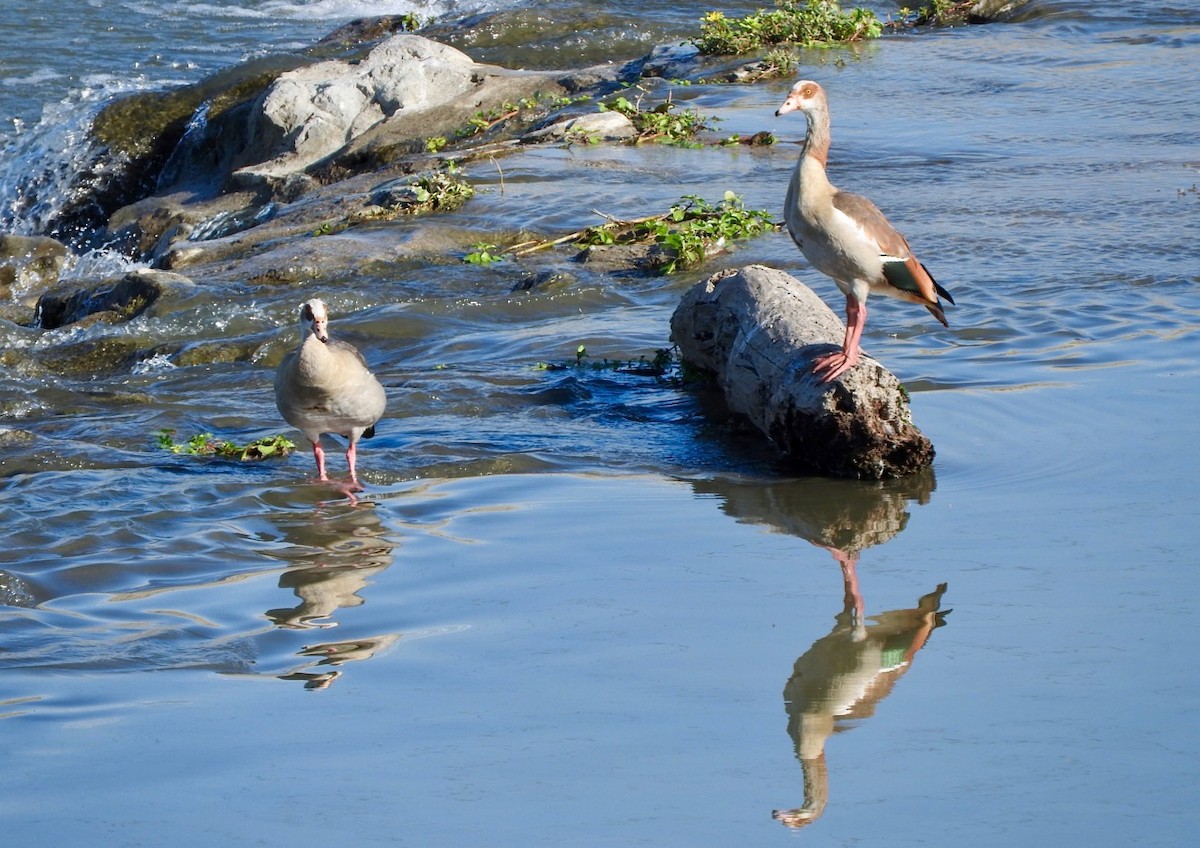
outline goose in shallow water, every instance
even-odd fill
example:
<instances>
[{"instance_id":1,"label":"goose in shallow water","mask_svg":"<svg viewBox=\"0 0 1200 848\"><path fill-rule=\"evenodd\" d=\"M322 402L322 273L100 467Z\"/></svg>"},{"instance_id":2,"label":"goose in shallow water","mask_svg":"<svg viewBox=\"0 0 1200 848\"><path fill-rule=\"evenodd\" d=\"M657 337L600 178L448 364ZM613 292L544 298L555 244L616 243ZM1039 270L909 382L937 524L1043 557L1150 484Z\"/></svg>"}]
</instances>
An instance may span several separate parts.
<instances>
[{"instance_id":1,"label":"goose in shallow water","mask_svg":"<svg viewBox=\"0 0 1200 848\"><path fill-rule=\"evenodd\" d=\"M817 358L813 371L824 383L835 379L857 363L860 352L860 340L867 316L866 300L873 291L925 306L944 325L948 327L938 295L953 304L953 297L937 283L912 252L905 238L891 225L880 210L867 198L840 190L831 184L825 172L830 144L830 118L826 94L818 83L803 79L795 84L775 115L780 116L793 111L801 111L807 119L807 137L787 190L784 215L790 234L814 268L832 278L846 297L846 331L842 350Z\"/></svg>"},{"instance_id":2,"label":"goose in shallow water","mask_svg":"<svg viewBox=\"0 0 1200 848\"><path fill-rule=\"evenodd\" d=\"M384 414L386 399L383 387L370 371L358 350L350 344L331 338L328 329L328 311L324 301L312 298L301 305L301 345L283 360L276 373L275 388L277 407L285 420L300 430L312 444L319 480L327 481L324 452L320 442L322 433L341 435L348 440L346 455L351 483L357 484L356 463L356 446L360 438L369 438L374 435L374 425Z\"/></svg>"}]
</instances>

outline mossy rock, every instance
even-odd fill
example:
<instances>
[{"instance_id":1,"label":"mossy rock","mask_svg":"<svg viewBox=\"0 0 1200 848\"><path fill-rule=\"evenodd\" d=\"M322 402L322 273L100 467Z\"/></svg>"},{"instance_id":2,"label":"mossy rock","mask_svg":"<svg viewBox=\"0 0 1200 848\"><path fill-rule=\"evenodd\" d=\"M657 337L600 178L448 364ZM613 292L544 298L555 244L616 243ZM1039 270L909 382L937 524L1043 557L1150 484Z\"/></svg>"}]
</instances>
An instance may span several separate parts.
<instances>
[{"instance_id":1,"label":"mossy rock","mask_svg":"<svg viewBox=\"0 0 1200 848\"><path fill-rule=\"evenodd\" d=\"M255 341L222 340L220 341L202 342L187 346L178 352L172 359L173 363L180 367L188 367L204 365L252 361L262 346Z\"/></svg>"},{"instance_id":2,"label":"mossy rock","mask_svg":"<svg viewBox=\"0 0 1200 848\"><path fill-rule=\"evenodd\" d=\"M141 358L137 340L128 337L110 336L99 339L68 343L47 349L41 352L38 358L42 365L52 371L68 377L85 378L97 375L113 373L128 369Z\"/></svg>"},{"instance_id":3,"label":"mossy rock","mask_svg":"<svg viewBox=\"0 0 1200 848\"><path fill-rule=\"evenodd\" d=\"M191 288L195 284L181 275L161 271L139 270L91 287L44 294L38 301L36 312L39 326L44 329L53 329L86 321L116 323L131 320L153 306L167 291L180 292Z\"/></svg>"}]
</instances>

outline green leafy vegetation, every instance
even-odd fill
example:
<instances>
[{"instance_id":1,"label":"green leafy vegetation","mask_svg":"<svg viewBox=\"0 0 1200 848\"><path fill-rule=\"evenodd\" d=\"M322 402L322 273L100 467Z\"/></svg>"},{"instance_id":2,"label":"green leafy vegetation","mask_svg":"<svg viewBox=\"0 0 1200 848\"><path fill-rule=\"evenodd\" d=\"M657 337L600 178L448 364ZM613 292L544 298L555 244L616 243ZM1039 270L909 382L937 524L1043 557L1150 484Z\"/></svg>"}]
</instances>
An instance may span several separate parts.
<instances>
[{"instance_id":1,"label":"green leafy vegetation","mask_svg":"<svg viewBox=\"0 0 1200 848\"><path fill-rule=\"evenodd\" d=\"M355 225L367 222L392 220L404 216L453 211L459 208L476 193L474 187L462 177L460 167L451 160L444 167L408 180L390 182L373 191L370 204L343 217L322 223L311 231L312 236L323 236L343 231Z\"/></svg>"},{"instance_id":2,"label":"green leafy vegetation","mask_svg":"<svg viewBox=\"0 0 1200 848\"><path fill-rule=\"evenodd\" d=\"M499 106L491 109L478 111L464 126L455 131L455 138L459 140L468 139L481 135L513 118L531 118L542 114L552 108L557 108L588 100L590 96L566 97L551 97L539 95L529 98L524 98L516 102L506 101ZM428 150L430 141L445 141L445 139L429 139L426 144ZM444 143L437 148L445 147Z\"/></svg>"},{"instance_id":3,"label":"green leafy vegetation","mask_svg":"<svg viewBox=\"0 0 1200 848\"><path fill-rule=\"evenodd\" d=\"M661 252L651 257L649 264L652 269L664 274L672 274L700 264L707 258L726 249L731 241L755 237L776 227L767 211L746 209L740 197L730 190L719 203L713 204L695 195L685 196L666 213L630 222L610 221L582 232L578 243L587 246L652 242L662 248Z\"/></svg>"},{"instance_id":4,"label":"green leafy vegetation","mask_svg":"<svg viewBox=\"0 0 1200 848\"><path fill-rule=\"evenodd\" d=\"M736 192L727 191L722 200L714 204L694 195L685 196L667 212L630 220L608 219L602 224L554 238L522 241L505 248L490 242L478 242L464 257L465 262L478 265L488 265L511 258L518 258L557 246L572 244L582 249L618 245L649 245L656 248L637 264L652 272L668 275L696 266L708 258L725 251L731 242L755 237L778 227L767 211L747 209Z\"/></svg>"},{"instance_id":5,"label":"green leafy vegetation","mask_svg":"<svg viewBox=\"0 0 1200 848\"><path fill-rule=\"evenodd\" d=\"M651 141L663 144L682 146L701 146L696 136L702 131L712 129L711 119L704 117L695 109L676 110L676 104L670 99L649 108L642 108L646 92L641 92L633 101L621 94L609 103L600 103L600 111L613 111L626 116L632 122L637 134L632 140L633 144Z\"/></svg>"},{"instance_id":6,"label":"green leafy vegetation","mask_svg":"<svg viewBox=\"0 0 1200 848\"><path fill-rule=\"evenodd\" d=\"M843 12L836 0L777 0L775 9L759 11L741 18L732 18L719 11L710 11L701 21L701 36L694 41L702 53L712 55L742 54L776 45L787 44L809 46L844 44L878 37L883 32L883 24L871 10L859 8Z\"/></svg>"},{"instance_id":7,"label":"green leafy vegetation","mask_svg":"<svg viewBox=\"0 0 1200 848\"><path fill-rule=\"evenodd\" d=\"M556 246L571 243L581 248L642 244L656 247L640 265L655 273L670 274L690 268L727 249L730 242L754 237L777 227L767 211L747 209L738 195L728 190L721 201L714 204L694 195L685 196L667 212L627 221L609 218L605 223L554 238L521 242L507 247L507 254L517 258ZM496 245L475 245L477 257L466 259L481 265L484 256L503 258Z\"/></svg>"},{"instance_id":8,"label":"green leafy vegetation","mask_svg":"<svg viewBox=\"0 0 1200 848\"><path fill-rule=\"evenodd\" d=\"M953 26L968 23L970 10L975 4L974 0L933 0L931 2L919 7L915 13L908 7L902 7L898 10L898 14L901 19L906 21L911 18L913 26Z\"/></svg>"},{"instance_id":9,"label":"green leafy vegetation","mask_svg":"<svg viewBox=\"0 0 1200 848\"><path fill-rule=\"evenodd\" d=\"M560 362L540 362L535 365L536 370L557 371L586 369L593 371L607 371L638 376L662 378L676 376L681 363L674 348L657 349L652 357L642 355L635 359L611 359L593 360L588 353L585 345L579 344L573 359Z\"/></svg>"},{"instance_id":10,"label":"green leafy vegetation","mask_svg":"<svg viewBox=\"0 0 1200 848\"><path fill-rule=\"evenodd\" d=\"M454 162L448 162L446 167L421 176L410 185L407 193L402 192L389 206L391 210L411 214L442 211L452 211L460 207L476 193L474 187L462 177L460 171Z\"/></svg>"},{"instance_id":11,"label":"green leafy vegetation","mask_svg":"<svg viewBox=\"0 0 1200 848\"><path fill-rule=\"evenodd\" d=\"M286 456L295 450L295 444L281 434L262 438L243 445L217 438L213 434L205 432L197 434L183 442L177 442L174 438L176 431L172 429L165 429L157 432L157 442L159 447L178 455L201 456L213 456L244 461L265 459L276 456Z\"/></svg>"},{"instance_id":12,"label":"green leafy vegetation","mask_svg":"<svg viewBox=\"0 0 1200 848\"><path fill-rule=\"evenodd\" d=\"M472 250L464 256L464 261L470 264L485 266L502 261L507 258L507 254L501 251L498 245L485 242L479 242L472 246Z\"/></svg>"}]
</instances>

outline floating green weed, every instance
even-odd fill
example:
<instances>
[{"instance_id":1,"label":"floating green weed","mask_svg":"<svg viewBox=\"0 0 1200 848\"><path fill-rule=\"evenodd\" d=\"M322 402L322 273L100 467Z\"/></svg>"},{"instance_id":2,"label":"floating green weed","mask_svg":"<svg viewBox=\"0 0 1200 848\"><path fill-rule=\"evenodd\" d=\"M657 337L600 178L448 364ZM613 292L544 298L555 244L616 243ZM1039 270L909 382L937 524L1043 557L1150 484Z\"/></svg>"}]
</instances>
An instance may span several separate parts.
<instances>
[{"instance_id":1,"label":"floating green weed","mask_svg":"<svg viewBox=\"0 0 1200 848\"><path fill-rule=\"evenodd\" d=\"M666 378L677 376L680 361L674 348L663 348L656 350L652 356L641 355L635 359L611 359L593 360L588 353L585 345L581 344L577 347L574 359L558 362L540 362L535 365L536 370L557 371L573 370L606 371L644 377Z\"/></svg>"},{"instance_id":2,"label":"floating green weed","mask_svg":"<svg viewBox=\"0 0 1200 848\"><path fill-rule=\"evenodd\" d=\"M476 193L474 187L461 176L461 171L455 162L449 161L444 167L408 180L388 182L374 191L370 204L343 217L321 223L310 232L315 237L338 233L358 224L375 221L386 221L405 216L453 211L459 208Z\"/></svg>"},{"instance_id":3,"label":"floating green weed","mask_svg":"<svg viewBox=\"0 0 1200 848\"><path fill-rule=\"evenodd\" d=\"M676 105L670 98L652 107L643 108L645 92L641 92L633 101L621 94L609 103L599 103L600 111L614 111L626 116L632 123L637 133L631 142L635 144L648 141L677 146L700 146L696 136L702 131L712 129L711 118L703 117L696 108L676 110Z\"/></svg>"},{"instance_id":4,"label":"floating green weed","mask_svg":"<svg viewBox=\"0 0 1200 848\"><path fill-rule=\"evenodd\" d=\"M498 245L485 242L479 242L472 246L472 250L464 256L464 261L471 264L484 266L499 262L507 258L506 254L501 251Z\"/></svg>"},{"instance_id":5,"label":"floating green weed","mask_svg":"<svg viewBox=\"0 0 1200 848\"><path fill-rule=\"evenodd\" d=\"M455 139L469 139L482 134L514 118L532 118L542 114L552 108L561 107L588 100L590 96L567 97L536 94L535 96L521 99L515 102L506 101L496 107L476 112L464 126L455 131Z\"/></svg>"},{"instance_id":6,"label":"floating green weed","mask_svg":"<svg viewBox=\"0 0 1200 848\"><path fill-rule=\"evenodd\" d=\"M244 445L217 438L212 434L205 432L196 434L184 442L177 442L174 438L176 431L172 429L163 429L156 434L159 447L178 455L205 456L214 456L245 461L266 459L275 456L285 456L295 451L295 444L284 436L278 435L261 438Z\"/></svg>"},{"instance_id":7,"label":"floating green weed","mask_svg":"<svg viewBox=\"0 0 1200 848\"><path fill-rule=\"evenodd\" d=\"M762 49L773 45L790 44L809 46L843 44L877 37L882 33L883 25L871 10L858 8L843 12L836 0L808 0L802 3L795 0L776 0L776 10L760 10L742 18L731 18L718 11L710 11L701 21L701 36L694 41L702 53L713 55L740 54Z\"/></svg>"},{"instance_id":8,"label":"floating green weed","mask_svg":"<svg viewBox=\"0 0 1200 848\"><path fill-rule=\"evenodd\" d=\"M968 22L971 8L976 5L975 0L931 0L933 1L919 7L915 13L908 7L901 7L898 11L899 16L903 21L913 17L912 26L951 26L960 25Z\"/></svg>"},{"instance_id":9,"label":"floating green weed","mask_svg":"<svg viewBox=\"0 0 1200 848\"><path fill-rule=\"evenodd\" d=\"M663 274L671 274L698 265L708 257L725 249L731 241L755 237L776 227L767 211L747 209L738 195L728 190L720 202L713 204L695 195L685 196L666 213L632 222L611 221L584 231L579 241L582 246L653 242L663 248L662 254L650 260L651 267Z\"/></svg>"}]
</instances>

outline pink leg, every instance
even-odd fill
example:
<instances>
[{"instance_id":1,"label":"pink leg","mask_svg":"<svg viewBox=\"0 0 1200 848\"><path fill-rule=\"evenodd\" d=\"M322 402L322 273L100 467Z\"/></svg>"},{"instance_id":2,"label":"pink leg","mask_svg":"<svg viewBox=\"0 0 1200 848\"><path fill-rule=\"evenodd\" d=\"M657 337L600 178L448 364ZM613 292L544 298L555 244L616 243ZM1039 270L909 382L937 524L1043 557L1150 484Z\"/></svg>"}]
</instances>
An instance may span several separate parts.
<instances>
[{"instance_id":1,"label":"pink leg","mask_svg":"<svg viewBox=\"0 0 1200 848\"><path fill-rule=\"evenodd\" d=\"M847 297L847 322L842 351L817 358L814 363L814 374L821 378L821 382L830 382L857 364L860 353L860 340L866 321L867 311L865 302L861 303L852 297Z\"/></svg>"},{"instance_id":2,"label":"pink leg","mask_svg":"<svg viewBox=\"0 0 1200 848\"><path fill-rule=\"evenodd\" d=\"M349 471L350 480L354 483L358 483L356 472L356 443L351 441L346 451L346 455Z\"/></svg>"},{"instance_id":3,"label":"pink leg","mask_svg":"<svg viewBox=\"0 0 1200 848\"><path fill-rule=\"evenodd\" d=\"M325 466L325 457L323 449L318 441L313 443L313 451L318 473L318 479L321 481L328 481Z\"/></svg>"}]
</instances>

